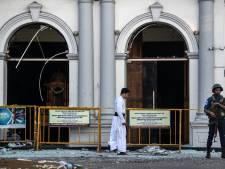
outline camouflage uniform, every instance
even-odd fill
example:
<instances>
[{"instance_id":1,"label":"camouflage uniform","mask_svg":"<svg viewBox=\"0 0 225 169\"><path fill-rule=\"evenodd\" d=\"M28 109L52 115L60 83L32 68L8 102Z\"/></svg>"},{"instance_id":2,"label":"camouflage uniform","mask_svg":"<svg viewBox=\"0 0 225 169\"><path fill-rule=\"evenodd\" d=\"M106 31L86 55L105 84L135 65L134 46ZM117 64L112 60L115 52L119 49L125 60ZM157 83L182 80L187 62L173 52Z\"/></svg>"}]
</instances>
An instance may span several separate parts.
<instances>
[{"instance_id":1,"label":"camouflage uniform","mask_svg":"<svg viewBox=\"0 0 225 169\"><path fill-rule=\"evenodd\" d=\"M222 95L218 95L214 93L212 96L207 99L207 102L204 108L206 110L208 110L212 112L217 116L215 117L211 117L207 112L206 114L208 115L209 119L209 130L207 144L207 153L206 158L210 158L210 155L213 138L215 138L217 134L217 129L219 132L221 145L222 151L222 158L225 158L225 110L218 105L214 105L214 103L220 103L221 105L225 105L225 99ZM220 88L222 92L223 88L218 84L215 84L212 89L213 93L216 88Z\"/></svg>"}]
</instances>

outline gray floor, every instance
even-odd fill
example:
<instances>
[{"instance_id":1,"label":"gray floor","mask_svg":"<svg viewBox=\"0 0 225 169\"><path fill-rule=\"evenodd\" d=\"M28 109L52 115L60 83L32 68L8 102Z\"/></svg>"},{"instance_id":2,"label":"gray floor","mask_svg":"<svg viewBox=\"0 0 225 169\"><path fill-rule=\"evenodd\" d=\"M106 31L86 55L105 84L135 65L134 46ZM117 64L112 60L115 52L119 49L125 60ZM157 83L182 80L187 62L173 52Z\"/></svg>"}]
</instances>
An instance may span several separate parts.
<instances>
[{"instance_id":1,"label":"gray floor","mask_svg":"<svg viewBox=\"0 0 225 169\"><path fill-rule=\"evenodd\" d=\"M79 164L83 166L83 168L90 169L193 169L225 169L225 159L220 158L221 152L212 152L212 159L208 160L204 158L206 153L203 151L190 150L174 151L167 151L167 155L154 155L150 152L132 151L128 152L128 155L123 156L119 156L115 153L104 151L100 152L85 150L87 149L79 150L67 150L63 149L47 150L36 151L30 150L18 150L7 149L0 151L0 169L21 168L21 169L40 168L58 168L60 165L60 161L67 162L73 164Z\"/></svg>"}]
</instances>

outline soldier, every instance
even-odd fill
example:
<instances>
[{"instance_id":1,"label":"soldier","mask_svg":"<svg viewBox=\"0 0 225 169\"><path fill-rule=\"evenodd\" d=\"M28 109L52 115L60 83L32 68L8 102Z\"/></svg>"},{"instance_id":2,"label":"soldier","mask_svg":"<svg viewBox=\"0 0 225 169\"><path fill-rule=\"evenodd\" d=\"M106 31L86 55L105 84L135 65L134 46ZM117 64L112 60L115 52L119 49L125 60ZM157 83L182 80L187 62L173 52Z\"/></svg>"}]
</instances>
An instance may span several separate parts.
<instances>
[{"instance_id":1,"label":"soldier","mask_svg":"<svg viewBox=\"0 0 225 169\"><path fill-rule=\"evenodd\" d=\"M207 102L204 108L204 110L206 114L209 118L209 130L207 144L207 151L206 158L211 158L211 155L210 155L213 138L215 138L217 134L217 130L219 130L220 139L222 152L221 158L225 158L225 101L224 97L220 94L223 90L222 86L219 84L214 84L212 88L212 91L213 95L207 99Z\"/></svg>"},{"instance_id":2,"label":"soldier","mask_svg":"<svg viewBox=\"0 0 225 169\"><path fill-rule=\"evenodd\" d=\"M112 151L118 151L118 155L126 155L126 122L125 118L126 106L126 100L128 97L130 91L126 88L122 88L121 92L119 97L116 98L115 103L115 113L112 122L111 130L110 135L110 140L108 144L109 144L111 152Z\"/></svg>"}]
</instances>

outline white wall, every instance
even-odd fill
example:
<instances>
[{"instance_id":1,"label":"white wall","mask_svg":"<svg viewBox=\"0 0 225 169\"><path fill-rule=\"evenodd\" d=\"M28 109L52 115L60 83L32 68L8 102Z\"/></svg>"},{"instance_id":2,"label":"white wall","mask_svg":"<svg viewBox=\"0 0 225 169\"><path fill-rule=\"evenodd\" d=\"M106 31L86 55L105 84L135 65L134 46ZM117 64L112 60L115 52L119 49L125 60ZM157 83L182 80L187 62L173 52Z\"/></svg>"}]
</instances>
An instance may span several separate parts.
<instances>
[{"instance_id":1,"label":"white wall","mask_svg":"<svg viewBox=\"0 0 225 169\"><path fill-rule=\"evenodd\" d=\"M185 21L192 29L193 31L198 30L198 0L116 0L116 30L120 30L130 21L138 15L140 15L144 13L149 12L149 8L148 7L157 1L163 6L163 11L166 12L173 14L179 17Z\"/></svg>"},{"instance_id":2,"label":"white wall","mask_svg":"<svg viewBox=\"0 0 225 169\"><path fill-rule=\"evenodd\" d=\"M198 0L116 0L116 30L120 30L130 21L136 16L150 11L148 7L157 1L163 5L163 11L171 13L178 16L184 20L193 30L198 30ZM78 31L78 5L77 0L35 0L39 3L43 5L42 11L50 13L57 16L65 21L73 31ZM0 0L0 17L1 15L0 23L0 27L11 18L20 13L25 12L29 9L27 9L28 4L32 3L34 0ZM95 6L99 6L99 2L94 2Z\"/></svg>"},{"instance_id":3,"label":"white wall","mask_svg":"<svg viewBox=\"0 0 225 169\"><path fill-rule=\"evenodd\" d=\"M225 67L224 60L225 62L224 54L225 54L223 49L224 47L224 22L225 24L224 18L225 20L224 13L224 0L216 0L214 4L214 45L213 45L215 49L214 52L214 83L218 83L225 87L224 80L224 65Z\"/></svg>"},{"instance_id":4,"label":"white wall","mask_svg":"<svg viewBox=\"0 0 225 169\"><path fill-rule=\"evenodd\" d=\"M1 15L0 24L0 29L3 25L3 24L13 17L23 12L27 12L28 11L27 6L31 3L35 1L43 5L42 10L43 12L47 12L57 16L58 17L65 21L67 25L71 28L72 31L77 31L78 29L78 5L77 0L0 0L0 17Z\"/></svg>"}]
</instances>

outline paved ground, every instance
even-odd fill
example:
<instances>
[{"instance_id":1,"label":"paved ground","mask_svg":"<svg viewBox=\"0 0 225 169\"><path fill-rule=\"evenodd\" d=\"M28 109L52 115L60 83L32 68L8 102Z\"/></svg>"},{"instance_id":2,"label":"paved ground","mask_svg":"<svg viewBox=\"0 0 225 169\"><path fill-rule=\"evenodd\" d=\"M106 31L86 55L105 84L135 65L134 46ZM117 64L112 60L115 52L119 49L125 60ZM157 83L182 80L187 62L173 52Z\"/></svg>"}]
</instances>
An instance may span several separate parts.
<instances>
[{"instance_id":1,"label":"paved ground","mask_svg":"<svg viewBox=\"0 0 225 169\"><path fill-rule=\"evenodd\" d=\"M58 150L44 150L36 152L34 151L19 151L11 150L4 153L0 154L0 169L25 169L25 168L29 169L46 168L46 169L61 168L60 165L66 162L70 164L78 164L83 165L83 168L88 169L225 169L225 159L220 159L220 153L213 152L212 154L213 158L207 161L204 157L206 152L200 151L188 150L184 150L180 153L176 151L171 152L166 156L160 156L162 155L155 156L148 154L150 153L131 152L126 156L119 156L114 153L103 152L99 153L92 151L66 150Z\"/></svg>"}]
</instances>

